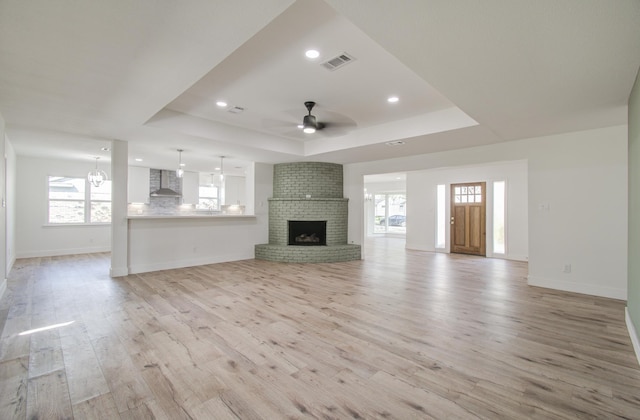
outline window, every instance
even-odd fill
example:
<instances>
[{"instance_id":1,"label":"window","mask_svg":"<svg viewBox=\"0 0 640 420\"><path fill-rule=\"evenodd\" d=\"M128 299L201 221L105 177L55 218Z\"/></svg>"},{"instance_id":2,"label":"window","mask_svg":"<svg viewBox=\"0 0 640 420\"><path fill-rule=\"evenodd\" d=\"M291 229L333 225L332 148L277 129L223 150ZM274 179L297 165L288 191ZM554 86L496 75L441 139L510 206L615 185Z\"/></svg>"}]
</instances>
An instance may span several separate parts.
<instances>
[{"instance_id":1,"label":"window","mask_svg":"<svg viewBox=\"0 0 640 420\"><path fill-rule=\"evenodd\" d=\"M99 187L95 187L84 178L79 178L55 176L48 176L48 223L55 224L111 223L111 181L106 181Z\"/></svg>"},{"instance_id":2,"label":"window","mask_svg":"<svg viewBox=\"0 0 640 420\"><path fill-rule=\"evenodd\" d=\"M90 218L89 223L111 223L111 181L105 181L100 187L96 187L89 183L90 189Z\"/></svg>"},{"instance_id":3,"label":"window","mask_svg":"<svg viewBox=\"0 0 640 420\"><path fill-rule=\"evenodd\" d=\"M375 207L374 220L374 233L406 233L406 194L374 194L374 203Z\"/></svg>"},{"instance_id":4,"label":"window","mask_svg":"<svg viewBox=\"0 0 640 420\"><path fill-rule=\"evenodd\" d=\"M220 210L219 204L218 191L218 187L211 185L199 185L199 202L197 207L198 209L215 210Z\"/></svg>"}]
</instances>

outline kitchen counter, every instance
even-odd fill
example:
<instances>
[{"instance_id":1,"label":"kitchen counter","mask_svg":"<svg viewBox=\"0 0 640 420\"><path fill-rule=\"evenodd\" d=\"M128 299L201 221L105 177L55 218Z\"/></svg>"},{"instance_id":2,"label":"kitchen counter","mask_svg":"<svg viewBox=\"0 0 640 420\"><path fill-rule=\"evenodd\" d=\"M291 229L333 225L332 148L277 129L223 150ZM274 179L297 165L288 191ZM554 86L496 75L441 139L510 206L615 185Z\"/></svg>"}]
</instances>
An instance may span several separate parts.
<instances>
[{"instance_id":1,"label":"kitchen counter","mask_svg":"<svg viewBox=\"0 0 640 420\"><path fill-rule=\"evenodd\" d=\"M244 219L254 219L257 217L254 215L244 215L222 214L198 214L176 215L131 215L131 214L127 216L127 219L133 220L156 219Z\"/></svg>"}]
</instances>

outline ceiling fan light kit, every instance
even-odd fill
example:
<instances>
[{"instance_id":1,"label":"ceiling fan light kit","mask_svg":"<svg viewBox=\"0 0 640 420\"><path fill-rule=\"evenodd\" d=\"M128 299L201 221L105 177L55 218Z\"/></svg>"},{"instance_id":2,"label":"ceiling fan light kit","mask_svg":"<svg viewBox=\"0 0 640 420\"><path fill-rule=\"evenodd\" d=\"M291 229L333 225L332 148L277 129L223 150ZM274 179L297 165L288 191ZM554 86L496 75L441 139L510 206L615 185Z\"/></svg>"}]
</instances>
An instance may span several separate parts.
<instances>
[{"instance_id":1,"label":"ceiling fan light kit","mask_svg":"<svg viewBox=\"0 0 640 420\"><path fill-rule=\"evenodd\" d=\"M315 116L311 115L305 115L303 119L303 131L306 133L310 134L315 132L316 130L316 120Z\"/></svg>"},{"instance_id":2,"label":"ceiling fan light kit","mask_svg":"<svg viewBox=\"0 0 640 420\"><path fill-rule=\"evenodd\" d=\"M308 111L308 115L304 116L302 125L304 133L311 134L323 128L325 124L318 123L316 117L310 113L311 111L316 104L312 101L308 101L304 103L304 104Z\"/></svg>"}]
</instances>

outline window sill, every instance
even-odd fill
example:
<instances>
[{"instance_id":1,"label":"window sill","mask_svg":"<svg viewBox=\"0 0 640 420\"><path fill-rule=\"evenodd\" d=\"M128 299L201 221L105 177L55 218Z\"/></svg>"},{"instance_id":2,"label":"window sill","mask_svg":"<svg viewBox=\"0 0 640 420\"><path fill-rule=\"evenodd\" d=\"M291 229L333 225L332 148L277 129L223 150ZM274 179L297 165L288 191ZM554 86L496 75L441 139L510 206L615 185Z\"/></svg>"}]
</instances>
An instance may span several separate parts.
<instances>
[{"instance_id":1,"label":"window sill","mask_svg":"<svg viewBox=\"0 0 640 420\"><path fill-rule=\"evenodd\" d=\"M100 227L109 226L112 224L110 223L46 223L41 226L44 227Z\"/></svg>"}]
</instances>

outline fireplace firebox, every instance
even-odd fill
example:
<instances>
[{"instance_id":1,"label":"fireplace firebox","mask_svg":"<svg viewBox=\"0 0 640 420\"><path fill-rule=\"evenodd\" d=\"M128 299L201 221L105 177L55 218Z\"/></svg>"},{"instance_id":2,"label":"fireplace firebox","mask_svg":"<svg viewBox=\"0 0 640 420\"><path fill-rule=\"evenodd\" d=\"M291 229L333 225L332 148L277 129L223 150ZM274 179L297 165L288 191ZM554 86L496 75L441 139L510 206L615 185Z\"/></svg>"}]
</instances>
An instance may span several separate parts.
<instances>
[{"instance_id":1,"label":"fireplace firebox","mask_svg":"<svg viewBox=\"0 0 640 420\"><path fill-rule=\"evenodd\" d=\"M288 245L307 246L321 246L326 245L326 227L327 221L293 221L291 219L288 223Z\"/></svg>"}]
</instances>

